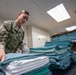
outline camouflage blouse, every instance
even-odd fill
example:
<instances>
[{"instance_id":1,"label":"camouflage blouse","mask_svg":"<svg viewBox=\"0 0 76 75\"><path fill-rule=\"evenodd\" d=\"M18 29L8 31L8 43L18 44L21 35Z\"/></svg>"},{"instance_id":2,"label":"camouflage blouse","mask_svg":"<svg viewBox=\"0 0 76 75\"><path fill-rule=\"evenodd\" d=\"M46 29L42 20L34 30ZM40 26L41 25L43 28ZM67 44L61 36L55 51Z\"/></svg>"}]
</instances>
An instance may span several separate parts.
<instances>
[{"instance_id":1,"label":"camouflage blouse","mask_svg":"<svg viewBox=\"0 0 76 75\"><path fill-rule=\"evenodd\" d=\"M23 41L22 43L24 36L24 31L22 27L18 27L15 23L15 21L11 20L7 20L9 21L5 21L0 27L0 48L3 48L4 49L6 53L12 52L16 52L16 50L19 50L17 49L21 50L22 46Z\"/></svg>"}]
</instances>

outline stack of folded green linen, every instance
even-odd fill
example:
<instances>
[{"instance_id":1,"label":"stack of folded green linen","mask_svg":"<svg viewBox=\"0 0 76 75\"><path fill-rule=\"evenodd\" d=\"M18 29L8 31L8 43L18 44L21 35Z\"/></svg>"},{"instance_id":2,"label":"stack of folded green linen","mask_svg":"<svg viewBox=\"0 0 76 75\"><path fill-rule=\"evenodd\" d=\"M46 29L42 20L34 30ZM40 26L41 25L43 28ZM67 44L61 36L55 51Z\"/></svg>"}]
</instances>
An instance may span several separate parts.
<instances>
[{"instance_id":1,"label":"stack of folded green linen","mask_svg":"<svg viewBox=\"0 0 76 75\"><path fill-rule=\"evenodd\" d=\"M50 60L50 64L54 67L58 69L65 69L69 66L70 66L71 61L70 60L71 56L70 52L69 52L67 47L64 47L60 48L59 46L55 45L53 46L47 46L34 48L31 48L30 51L34 53L42 53L46 56L48 56Z\"/></svg>"},{"instance_id":2,"label":"stack of folded green linen","mask_svg":"<svg viewBox=\"0 0 76 75\"><path fill-rule=\"evenodd\" d=\"M0 71L1 75L47 75L49 72L49 75L52 75L51 71L48 69L49 63L49 58L46 56L40 56L38 55L42 55L37 53L38 54L26 54L14 53L10 53L6 55L6 60L4 62L0 62L0 69L2 70L1 73Z\"/></svg>"},{"instance_id":3,"label":"stack of folded green linen","mask_svg":"<svg viewBox=\"0 0 76 75\"><path fill-rule=\"evenodd\" d=\"M72 50L72 55L71 60L72 62L76 62L76 51Z\"/></svg>"}]
</instances>

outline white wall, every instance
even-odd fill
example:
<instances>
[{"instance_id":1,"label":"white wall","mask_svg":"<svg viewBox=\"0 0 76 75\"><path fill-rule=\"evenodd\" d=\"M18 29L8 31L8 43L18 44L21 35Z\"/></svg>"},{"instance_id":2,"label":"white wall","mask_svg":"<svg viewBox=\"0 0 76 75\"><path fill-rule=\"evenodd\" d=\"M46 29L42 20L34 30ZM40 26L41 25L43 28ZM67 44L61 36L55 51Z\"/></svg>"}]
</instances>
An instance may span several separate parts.
<instances>
[{"instance_id":1,"label":"white wall","mask_svg":"<svg viewBox=\"0 0 76 75\"><path fill-rule=\"evenodd\" d=\"M34 26L32 27L32 41L33 41L33 47L40 47L40 46L44 46L44 45L46 41L50 41L50 35L49 32L38 27ZM42 37L41 37L42 36ZM41 38L40 37L41 37Z\"/></svg>"}]
</instances>

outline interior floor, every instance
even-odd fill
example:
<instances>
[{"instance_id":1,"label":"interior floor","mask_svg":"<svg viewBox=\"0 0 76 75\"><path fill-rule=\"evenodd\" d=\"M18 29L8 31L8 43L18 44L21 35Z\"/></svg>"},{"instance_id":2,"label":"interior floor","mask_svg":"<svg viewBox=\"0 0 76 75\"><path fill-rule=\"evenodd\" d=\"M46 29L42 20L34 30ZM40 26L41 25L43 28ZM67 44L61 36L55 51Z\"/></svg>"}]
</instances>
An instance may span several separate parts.
<instances>
[{"instance_id":1,"label":"interior floor","mask_svg":"<svg viewBox=\"0 0 76 75\"><path fill-rule=\"evenodd\" d=\"M71 64L67 69L63 70L51 70L53 74L54 75L76 75L76 63L71 63Z\"/></svg>"}]
</instances>

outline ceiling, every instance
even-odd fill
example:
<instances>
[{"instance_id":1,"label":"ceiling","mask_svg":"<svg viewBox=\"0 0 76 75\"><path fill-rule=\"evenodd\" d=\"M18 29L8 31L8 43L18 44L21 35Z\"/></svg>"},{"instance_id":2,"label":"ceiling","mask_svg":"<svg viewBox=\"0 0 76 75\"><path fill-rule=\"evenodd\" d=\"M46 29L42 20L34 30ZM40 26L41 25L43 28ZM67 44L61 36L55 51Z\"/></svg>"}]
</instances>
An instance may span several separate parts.
<instances>
[{"instance_id":1,"label":"ceiling","mask_svg":"<svg viewBox=\"0 0 76 75\"><path fill-rule=\"evenodd\" d=\"M76 25L76 12L75 14L76 8L76 0L0 0L0 16L1 18L5 18L6 20L11 19L16 19L18 12L22 10L23 9L27 10L30 14L30 18L28 22L27 21L26 25L35 25L40 27L44 29L49 31L51 35L52 34L57 33L57 32L61 32L65 31L65 28L71 26ZM47 11L55 7L60 4L63 3L68 12L71 17L70 19L57 23L59 22L57 22L50 16L46 13Z\"/></svg>"}]
</instances>

